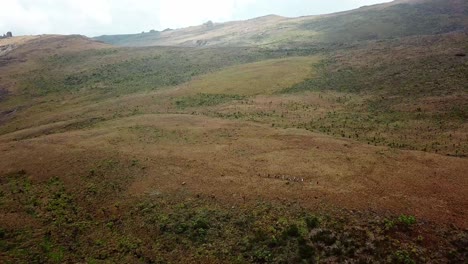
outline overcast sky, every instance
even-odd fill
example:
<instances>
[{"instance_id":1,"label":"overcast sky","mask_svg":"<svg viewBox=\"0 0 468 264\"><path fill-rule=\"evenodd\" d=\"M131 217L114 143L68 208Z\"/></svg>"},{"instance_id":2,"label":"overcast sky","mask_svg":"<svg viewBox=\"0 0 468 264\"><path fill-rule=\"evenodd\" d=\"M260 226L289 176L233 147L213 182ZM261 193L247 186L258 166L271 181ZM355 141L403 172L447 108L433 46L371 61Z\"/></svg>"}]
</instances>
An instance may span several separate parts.
<instances>
[{"instance_id":1,"label":"overcast sky","mask_svg":"<svg viewBox=\"0 0 468 264\"><path fill-rule=\"evenodd\" d=\"M138 33L152 29L161 30L168 28L178 28L201 24L209 20L220 22L247 19L270 14L275 14L290 17L328 13L347 10L367 5L385 2L390 2L390 0L0 0L0 34L11 30L14 35L45 34L80 34L90 36L110 34Z\"/></svg>"}]
</instances>

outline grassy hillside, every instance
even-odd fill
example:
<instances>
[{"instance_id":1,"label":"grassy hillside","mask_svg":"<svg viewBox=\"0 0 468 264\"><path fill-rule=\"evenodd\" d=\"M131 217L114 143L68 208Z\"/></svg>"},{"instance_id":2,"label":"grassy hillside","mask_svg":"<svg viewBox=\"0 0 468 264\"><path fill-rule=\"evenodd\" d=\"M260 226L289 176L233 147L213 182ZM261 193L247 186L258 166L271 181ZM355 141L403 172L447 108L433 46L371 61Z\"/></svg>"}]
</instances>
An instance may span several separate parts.
<instances>
[{"instance_id":1,"label":"grassy hillside","mask_svg":"<svg viewBox=\"0 0 468 264\"><path fill-rule=\"evenodd\" d=\"M436 26L466 18L452 8L465 5L463 1L415 1L389 3L328 16L291 19L274 16L214 26L210 36L249 25L249 30L243 32L242 45L256 43L262 46L236 47L241 37L217 38L219 46L187 47L208 36L205 28L198 27L152 35L180 47L115 47L80 36L39 36L14 38L0 41L0 84L0 263L7 263L397 263L463 263L467 258L467 233L468 102L467 33L458 31L446 33ZM414 15L418 31L394 25L383 32L379 19L398 21L397 12L403 24ZM133 36L110 37L112 41L131 44ZM264 35L252 37L265 27L271 28ZM191 40L184 34L196 31L198 35ZM368 32L380 32L375 40ZM369 23L358 23L362 18L376 23ZM289 47L277 48L273 41ZM417 18L426 12L428 19ZM137 45L146 45L144 37Z\"/></svg>"},{"instance_id":2,"label":"grassy hillside","mask_svg":"<svg viewBox=\"0 0 468 264\"><path fill-rule=\"evenodd\" d=\"M462 31L468 28L468 4L466 1L454 0L427 0L423 1L396 1L391 5L376 6L371 8L363 8L340 14L332 15L304 22L300 27L307 30L320 32L318 39L329 42L344 42L394 38L407 36L441 34L456 31Z\"/></svg>"},{"instance_id":3,"label":"grassy hillside","mask_svg":"<svg viewBox=\"0 0 468 264\"><path fill-rule=\"evenodd\" d=\"M190 93L218 93L240 95L247 95L270 94L290 87L303 81L313 75L313 70L312 65L319 60L315 57L291 57L286 59L265 60L260 62L239 65L222 70L196 79L187 84L188 87L185 92Z\"/></svg>"},{"instance_id":4,"label":"grassy hillside","mask_svg":"<svg viewBox=\"0 0 468 264\"><path fill-rule=\"evenodd\" d=\"M135 48L121 49L111 48L59 54L36 60L28 73L16 79L23 94L46 94L59 92L75 92L85 90L94 93L111 93L113 96L137 91L154 90L169 86L177 85L188 81L195 76L233 65L258 61L266 59L288 57L300 55L306 55L314 51L306 50L292 51L272 50L253 48L228 48L200 49L167 47L169 48Z\"/></svg>"},{"instance_id":5,"label":"grassy hillside","mask_svg":"<svg viewBox=\"0 0 468 264\"><path fill-rule=\"evenodd\" d=\"M327 15L295 18L287 18L276 16L268 16L250 20L217 24L213 27L208 27L204 25L153 34L147 33L128 35L95 37L96 40L116 45L129 46L244 46L260 45L271 47L294 47L313 44L344 43L367 40L388 39L409 36L439 34L457 31L465 31L468 27L468 5L466 1L460 0L415 0L411 1L396 1L389 3L356 9L351 11Z\"/></svg>"},{"instance_id":6,"label":"grassy hillside","mask_svg":"<svg viewBox=\"0 0 468 264\"><path fill-rule=\"evenodd\" d=\"M102 42L120 46L136 46L132 43L143 41L148 41L151 39L155 39L159 38L160 34L160 32L152 32L144 33L144 32L140 34L133 34L111 35L107 35L96 37L95 39Z\"/></svg>"}]
</instances>

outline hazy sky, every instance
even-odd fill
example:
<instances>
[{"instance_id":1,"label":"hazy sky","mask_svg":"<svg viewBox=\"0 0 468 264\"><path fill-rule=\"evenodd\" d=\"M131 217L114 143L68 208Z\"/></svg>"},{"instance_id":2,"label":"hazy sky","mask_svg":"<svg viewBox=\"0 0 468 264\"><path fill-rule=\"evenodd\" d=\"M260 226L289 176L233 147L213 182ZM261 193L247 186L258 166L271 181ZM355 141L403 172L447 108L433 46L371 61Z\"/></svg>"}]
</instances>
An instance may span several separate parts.
<instances>
[{"instance_id":1,"label":"hazy sky","mask_svg":"<svg viewBox=\"0 0 468 264\"><path fill-rule=\"evenodd\" d=\"M328 13L352 9L360 6L386 2L391 0L0 0L0 34L11 30L14 35L37 34L81 34L89 36L108 34L137 33L153 29L160 30L167 28L177 28L201 24L209 20L217 22L246 19L271 14L276 14L291 17Z\"/></svg>"}]
</instances>

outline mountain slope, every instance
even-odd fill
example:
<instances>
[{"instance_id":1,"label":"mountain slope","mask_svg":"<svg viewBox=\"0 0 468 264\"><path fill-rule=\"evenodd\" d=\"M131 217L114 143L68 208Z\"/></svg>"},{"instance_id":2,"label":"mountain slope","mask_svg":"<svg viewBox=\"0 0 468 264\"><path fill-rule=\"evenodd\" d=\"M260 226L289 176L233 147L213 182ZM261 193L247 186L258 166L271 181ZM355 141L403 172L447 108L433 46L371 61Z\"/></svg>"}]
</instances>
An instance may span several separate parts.
<instances>
[{"instance_id":1,"label":"mountain slope","mask_svg":"<svg viewBox=\"0 0 468 264\"><path fill-rule=\"evenodd\" d=\"M468 33L449 27L449 34L434 28L434 35L410 35L432 31L412 31L405 27L382 30L382 24L346 23L368 17L377 20L389 10L402 9L399 5L441 3L415 0L395 2L332 15L291 19L269 16L248 21L205 26L143 35L139 42L162 40L176 47L115 47L80 36L38 36L0 40L0 46L8 46L0 62L0 262L11 263L385 263L465 263L468 237L468 202L466 198L468 157ZM420 22L441 24L438 10ZM110 38L124 45L133 42L131 35ZM357 33L333 40L344 28ZM369 38L369 32L380 32L376 39ZM226 28L240 34L226 36ZM212 39L196 41L199 34ZM251 47L233 47L228 45L258 45ZM185 47L197 42L204 47ZM260 39L254 36L268 29Z\"/></svg>"},{"instance_id":2,"label":"mountain slope","mask_svg":"<svg viewBox=\"0 0 468 264\"><path fill-rule=\"evenodd\" d=\"M328 43L342 43L356 41L379 39L385 39L415 35L440 34L449 32L466 30L468 26L468 2L461 0L407 0L360 8L355 10L328 15L293 18L287 18L276 16L268 16L249 20L216 24L209 24L170 31L129 35L107 36L98 37L94 39L116 45L131 46L151 46L155 45L164 46L241 46L260 45L274 47L294 46L307 44Z\"/></svg>"},{"instance_id":3,"label":"mountain slope","mask_svg":"<svg viewBox=\"0 0 468 264\"><path fill-rule=\"evenodd\" d=\"M37 62L42 59L54 56L62 56L66 54L91 50L98 50L111 47L111 45L103 44L83 36L75 35L68 36L54 35L41 35L39 36L30 36L16 37L5 39L0 39L0 50L4 50L0 55L0 91L15 92L19 79L17 74L23 73L29 70L37 69Z\"/></svg>"}]
</instances>

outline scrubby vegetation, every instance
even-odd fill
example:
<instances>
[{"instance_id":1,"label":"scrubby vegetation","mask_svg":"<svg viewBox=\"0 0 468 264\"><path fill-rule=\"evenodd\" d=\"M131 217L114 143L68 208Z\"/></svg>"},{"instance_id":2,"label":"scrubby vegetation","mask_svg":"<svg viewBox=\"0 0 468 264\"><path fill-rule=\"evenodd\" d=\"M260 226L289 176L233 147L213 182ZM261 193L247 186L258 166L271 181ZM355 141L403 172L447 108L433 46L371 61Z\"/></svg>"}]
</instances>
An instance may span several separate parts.
<instances>
[{"instance_id":1,"label":"scrubby vegetation","mask_svg":"<svg viewBox=\"0 0 468 264\"><path fill-rule=\"evenodd\" d=\"M446 230L450 235L452 244L437 244L431 250L424 247L424 237L429 225L416 225L413 216L401 216L393 220L383 220L376 216L358 216L348 212L342 212L340 217L319 212L314 212L293 204L279 204L266 201L229 205L220 203L213 198L201 196L177 196L166 194L157 194L151 198L132 198L123 203L113 199L102 205L92 203L96 197L115 197L123 185L110 185L106 182L92 180L102 177L106 168L120 169L129 165L129 172L134 172L137 166L114 161L103 161L87 175L82 175L84 185L68 186L61 178L51 178L41 183L29 181L27 171L22 171L2 176L0 210L12 214L28 214L22 218L34 221L36 228L24 226L18 229L2 228L1 256L6 263L29 262L48 262L53 263L82 261L89 262L215 262L266 263L301 262L339 262L351 259L358 261L377 261L387 263L411 263L431 261L461 261L464 256L463 242L468 234L455 230ZM125 179L113 178L119 182Z\"/></svg>"},{"instance_id":2,"label":"scrubby vegetation","mask_svg":"<svg viewBox=\"0 0 468 264\"><path fill-rule=\"evenodd\" d=\"M52 93L74 93L79 92L108 94L114 96L135 92L150 91L180 84L189 81L195 76L214 71L228 66L252 62L266 59L293 56L299 54L307 54L312 51L304 50L291 51L275 50L266 50L255 48L242 49L238 48L217 48L208 50L187 48L135 48L131 49L114 49L92 50L52 56L39 61L39 66L23 76L17 76L23 93L42 96Z\"/></svg>"},{"instance_id":3,"label":"scrubby vegetation","mask_svg":"<svg viewBox=\"0 0 468 264\"><path fill-rule=\"evenodd\" d=\"M457 57L454 52L447 51L447 45L459 47L461 39L433 37L412 38L404 41L396 42L366 44L360 49L330 57L314 65L313 77L283 90L283 94L300 95L319 99L310 104L307 99L295 100L282 99L280 103L273 97L259 106L259 101L249 101L245 104L220 111L209 111L209 115L226 118L248 120L270 124L279 127L294 127L360 141L370 145L386 146L394 148L425 151L460 157L465 157L468 152L467 145L463 143L466 139L466 133L454 132L463 130L468 109L466 102L466 87L465 82L467 70L465 60ZM414 45L427 45L434 51L410 59L400 60L391 58L394 45L403 45L409 49ZM435 102L429 109L425 98L432 98ZM378 50L374 53L365 53L370 50ZM388 49L384 52L382 45Z\"/></svg>"},{"instance_id":4,"label":"scrubby vegetation","mask_svg":"<svg viewBox=\"0 0 468 264\"><path fill-rule=\"evenodd\" d=\"M241 100L245 98L245 97L237 95L214 94L199 94L189 97L183 97L176 99L175 103L178 108L184 109L190 107L195 107L212 106L217 105L235 100Z\"/></svg>"},{"instance_id":5,"label":"scrubby vegetation","mask_svg":"<svg viewBox=\"0 0 468 264\"><path fill-rule=\"evenodd\" d=\"M424 4L400 4L370 8L312 19L300 18L251 37L241 36L246 43L260 43L264 46L242 47L233 38L231 47L219 39L220 47L211 47L211 40L200 40L204 47L159 47L121 48L104 45L79 36L43 36L26 41L3 57L0 72L0 263L398 263L463 263L467 258L466 203L464 199L468 148L467 43L467 34L459 31L466 14L445 3L464 5L463 1L424 0ZM127 41L137 38L139 44L177 31L141 33L136 36L107 36L104 40L127 45ZM271 16L260 19L265 24L285 19ZM214 24L213 32L223 28L223 24Z\"/></svg>"},{"instance_id":6,"label":"scrubby vegetation","mask_svg":"<svg viewBox=\"0 0 468 264\"><path fill-rule=\"evenodd\" d=\"M308 30L318 31L322 33L322 40L333 42L345 42L366 40L395 38L407 36L420 35L440 34L464 29L464 23L467 23L466 14L461 10L466 10L468 4L457 1L449 0L451 1L430 0L432 1L417 2L413 3L409 2L397 3L389 7L376 10L363 7L350 14L342 14L334 15L320 19L305 22L301 27ZM426 19L429 15L432 19ZM372 24L367 22L372 20Z\"/></svg>"}]
</instances>

